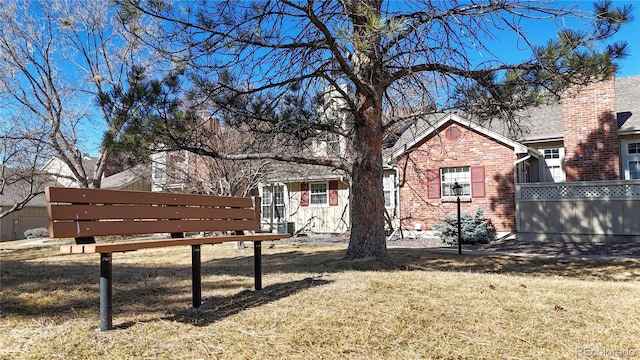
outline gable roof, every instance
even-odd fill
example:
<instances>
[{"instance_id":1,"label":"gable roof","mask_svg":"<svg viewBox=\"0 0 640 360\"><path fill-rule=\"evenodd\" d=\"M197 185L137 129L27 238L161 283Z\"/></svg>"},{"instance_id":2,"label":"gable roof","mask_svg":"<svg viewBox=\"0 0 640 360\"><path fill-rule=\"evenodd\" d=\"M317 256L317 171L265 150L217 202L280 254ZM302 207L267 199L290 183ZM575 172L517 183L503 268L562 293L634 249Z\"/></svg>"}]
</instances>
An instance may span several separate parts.
<instances>
[{"instance_id":1,"label":"gable roof","mask_svg":"<svg viewBox=\"0 0 640 360\"><path fill-rule=\"evenodd\" d=\"M395 159L428 137L437 133L450 123L454 122L464 127L474 131L480 133L514 149L514 153L525 154L531 151L528 147L488 128L463 118L456 114L452 113L434 113L420 119L412 126L403 132L394 146L390 149L388 158Z\"/></svg>"},{"instance_id":2,"label":"gable roof","mask_svg":"<svg viewBox=\"0 0 640 360\"><path fill-rule=\"evenodd\" d=\"M44 187L48 185L55 185L48 175L38 174L33 177L29 174L23 174L20 170L4 167L0 165L1 170L4 172L5 179L9 180L2 188L2 192L0 192L0 208L5 206L10 207L26 198L31 194L40 192L41 193L29 201L25 206L46 206L47 203L43 193Z\"/></svg>"},{"instance_id":3,"label":"gable roof","mask_svg":"<svg viewBox=\"0 0 640 360\"><path fill-rule=\"evenodd\" d=\"M151 173L150 166L145 164L140 164L111 175L102 179L101 184L101 188L112 189L121 189L139 180L145 180L150 181Z\"/></svg>"},{"instance_id":4,"label":"gable roof","mask_svg":"<svg viewBox=\"0 0 640 360\"><path fill-rule=\"evenodd\" d=\"M342 180L348 175L343 171L324 166L281 162L275 162L271 165L271 169L263 181L270 183L275 182L290 182L313 181Z\"/></svg>"},{"instance_id":5,"label":"gable roof","mask_svg":"<svg viewBox=\"0 0 640 360\"><path fill-rule=\"evenodd\" d=\"M463 118L456 114L437 113L429 115L421 119L402 133L395 144L387 153L387 158L396 158L425 138L436 132L449 121L454 121L463 126L483 134L512 147L516 153L536 152L524 144L543 141L559 141L563 140L562 108L560 102L542 105L528 109L518 114L521 134L517 136L510 135L508 130L500 120L493 121L484 126ZM640 134L640 76L621 77L615 80L616 106L618 125L618 134Z\"/></svg>"}]
</instances>

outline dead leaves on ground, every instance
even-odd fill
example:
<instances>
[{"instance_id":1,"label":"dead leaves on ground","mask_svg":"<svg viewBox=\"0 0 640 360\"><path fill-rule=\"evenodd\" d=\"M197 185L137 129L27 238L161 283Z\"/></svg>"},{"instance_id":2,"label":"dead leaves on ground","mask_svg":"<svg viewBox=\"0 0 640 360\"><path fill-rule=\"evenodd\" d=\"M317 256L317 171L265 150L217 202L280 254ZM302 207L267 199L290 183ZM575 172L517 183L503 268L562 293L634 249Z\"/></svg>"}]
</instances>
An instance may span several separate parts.
<instances>
[{"instance_id":1,"label":"dead leaves on ground","mask_svg":"<svg viewBox=\"0 0 640 360\"><path fill-rule=\"evenodd\" d=\"M562 306L557 304L555 305L554 306L554 310L560 312L566 311L566 309ZM497 287L493 284L489 284L488 287L490 290L495 291L497 290ZM522 283L518 286L521 288L525 288L524 289L528 288L526 284ZM482 290L481 293L484 293Z\"/></svg>"}]
</instances>

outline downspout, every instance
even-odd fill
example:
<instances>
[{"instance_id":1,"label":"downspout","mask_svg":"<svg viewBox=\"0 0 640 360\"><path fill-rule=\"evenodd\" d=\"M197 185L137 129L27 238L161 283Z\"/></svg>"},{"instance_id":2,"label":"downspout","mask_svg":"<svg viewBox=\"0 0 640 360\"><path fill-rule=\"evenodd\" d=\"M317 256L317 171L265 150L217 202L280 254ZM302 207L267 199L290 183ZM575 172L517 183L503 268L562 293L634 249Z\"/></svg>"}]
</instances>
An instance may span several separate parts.
<instances>
[{"instance_id":1,"label":"downspout","mask_svg":"<svg viewBox=\"0 0 640 360\"><path fill-rule=\"evenodd\" d=\"M347 228L347 232L350 232L352 227L351 225L352 218L351 214L352 208L352 182L350 178L347 182L342 174L340 177L340 182L341 182L347 185L347 189L348 193L347 196L348 212L347 214L348 218L346 222L344 219L345 218L341 218L343 222L345 222Z\"/></svg>"},{"instance_id":2,"label":"downspout","mask_svg":"<svg viewBox=\"0 0 640 360\"><path fill-rule=\"evenodd\" d=\"M399 230L401 238L405 238L403 236L401 218L400 207L401 209L400 203L401 199L399 195L399 183L398 170L396 166L393 166L392 169L394 172L394 180L393 187L392 191L395 204L394 205L394 211L398 218L399 223L398 224L398 228L394 230L393 225L394 219L389 215L389 220L391 224L393 232L387 237L387 241L393 238L393 237ZM388 213L385 208L385 212Z\"/></svg>"},{"instance_id":3,"label":"downspout","mask_svg":"<svg viewBox=\"0 0 640 360\"><path fill-rule=\"evenodd\" d=\"M399 172L396 166L393 167L394 171L394 195L396 204L396 212L398 220L398 231L399 229L401 239L405 239L404 238L402 227L401 201L399 185ZM394 235L392 234L390 238Z\"/></svg>"},{"instance_id":4,"label":"downspout","mask_svg":"<svg viewBox=\"0 0 640 360\"><path fill-rule=\"evenodd\" d=\"M514 170L516 166L522 162L523 162L531 158L533 154L529 153L524 157L515 161L514 164ZM517 181L513 181L516 183L517 183Z\"/></svg>"},{"instance_id":5,"label":"downspout","mask_svg":"<svg viewBox=\"0 0 640 360\"><path fill-rule=\"evenodd\" d=\"M275 203L274 198L275 200L274 187L274 183L270 184L271 197L270 214L271 212L270 219L270 233L274 233L274 223Z\"/></svg>"}]
</instances>

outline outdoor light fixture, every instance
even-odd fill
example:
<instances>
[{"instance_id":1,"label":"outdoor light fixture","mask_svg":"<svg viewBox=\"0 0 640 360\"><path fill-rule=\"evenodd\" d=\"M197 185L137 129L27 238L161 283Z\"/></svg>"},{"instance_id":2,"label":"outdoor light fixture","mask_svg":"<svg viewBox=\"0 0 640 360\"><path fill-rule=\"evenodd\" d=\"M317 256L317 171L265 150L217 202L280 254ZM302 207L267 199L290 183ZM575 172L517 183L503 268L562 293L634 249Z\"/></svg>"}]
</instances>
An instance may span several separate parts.
<instances>
[{"instance_id":1,"label":"outdoor light fixture","mask_svg":"<svg viewBox=\"0 0 640 360\"><path fill-rule=\"evenodd\" d=\"M458 197L461 195L462 195L462 191L463 187L456 181L451 187L451 191L452 190L454 195Z\"/></svg>"},{"instance_id":2,"label":"outdoor light fixture","mask_svg":"<svg viewBox=\"0 0 640 360\"><path fill-rule=\"evenodd\" d=\"M458 254L462 254L462 247L461 224L461 208L460 195L462 195L462 191L463 187L456 181L451 187L452 192L457 198L457 224L458 246Z\"/></svg>"}]
</instances>

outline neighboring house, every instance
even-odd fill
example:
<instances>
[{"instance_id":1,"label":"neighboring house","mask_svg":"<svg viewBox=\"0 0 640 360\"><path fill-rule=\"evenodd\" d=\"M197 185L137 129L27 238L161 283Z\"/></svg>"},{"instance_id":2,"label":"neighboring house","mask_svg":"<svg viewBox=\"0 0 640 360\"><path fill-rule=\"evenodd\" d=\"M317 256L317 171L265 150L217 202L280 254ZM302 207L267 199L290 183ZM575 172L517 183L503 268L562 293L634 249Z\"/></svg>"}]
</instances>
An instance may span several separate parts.
<instances>
[{"instance_id":1,"label":"neighboring house","mask_svg":"<svg viewBox=\"0 0 640 360\"><path fill-rule=\"evenodd\" d=\"M133 191L151 191L151 173L150 166L145 164L141 165L137 165L133 167L110 175L103 178L101 182L101 188L106 189L126 190Z\"/></svg>"},{"instance_id":2,"label":"neighboring house","mask_svg":"<svg viewBox=\"0 0 640 360\"><path fill-rule=\"evenodd\" d=\"M255 180L259 181L247 192L252 195L261 197L261 221L263 231L286 233L342 233L349 230L350 189L349 181L343 172L319 166L281 163L269 161L267 165L252 170L259 172L235 180L247 185ZM153 191L198 192L202 189L219 189L213 184L227 179L216 179L201 166L205 163L199 156L182 151L161 153L153 158ZM322 144L316 142L314 151L321 151ZM250 167L235 170L249 172Z\"/></svg>"},{"instance_id":3,"label":"neighboring house","mask_svg":"<svg viewBox=\"0 0 640 360\"><path fill-rule=\"evenodd\" d=\"M455 114L436 114L419 122L403 133L391 152L390 162L396 166L399 176L400 215L403 229L417 231L428 230L446 214L456 214L456 200L451 191L451 185L456 181L463 186L462 211L473 213L479 206L492 221L498 231L508 233L516 230L516 208L515 191L517 183L603 181L640 178L640 75L595 83L563 97L561 104L553 104L533 108L522 114L522 133L511 136L497 120L488 126L481 126ZM637 200L628 206L638 206Z\"/></svg>"},{"instance_id":4,"label":"neighboring house","mask_svg":"<svg viewBox=\"0 0 640 360\"><path fill-rule=\"evenodd\" d=\"M262 225L263 231L271 231L323 235L344 233L350 230L350 212L352 199L351 194L351 178L342 171L320 166L287 164L281 164L259 188L259 194L262 199ZM392 169L385 169L384 176L384 188L386 215L386 228L389 234L398 228L399 222L397 207L397 195L396 172Z\"/></svg>"},{"instance_id":5,"label":"neighboring house","mask_svg":"<svg viewBox=\"0 0 640 360\"><path fill-rule=\"evenodd\" d=\"M48 215L44 195L40 194L27 203L21 210L13 212L0 219L0 241L7 241L21 239L25 238L24 233L26 230L43 227L48 227ZM3 191L0 195L0 213L12 207L19 201L26 198L31 190L30 184L25 181L21 181L4 187Z\"/></svg>"},{"instance_id":6,"label":"neighboring house","mask_svg":"<svg viewBox=\"0 0 640 360\"><path fill-rule=\"evenodd\" d=\"M128 190L151 190L151 185L150 166L146 165L139 165L114 173L109 173L105 172L101 182L101 188L109 189ZM66 187L80 187L80 183L75 177L69 166L57 157L52 157L41 169L49 174L59 186ZM97 158L86 156L83 157L83 168L92 172L96 164Z\"/></svg>"},{"instance_id":7,"label":"neighboring house","mask_svg":"<svg viewBox=\"0 0 640 360\"><path fill-rule=\"evenodd\" d=\"M25 239L25 231L36 228L48 228L48 218L46 205L46 201L43 195L39 195L33 199L19 211L13 212L0 219L0 241L8 241L21 239ZM0 195L0 212L4 208L9 207L13 205L10 200L12 194L8 194L8 196Z\"/></svg>"},{"instance_id":8,"label":"neighboring house","mask_svg":"<svg viewBox=\"0 0 640 360\"><path fill-rule=\"evenodd\" d=\"M152 191L176 191L178 192L191 190L193 186L192 182L193 177L194 168L191 164L197 156L185 151L174 151L170 152L160 152L151 156L152 169L151 176ZM199 176L194 177L199 179Z\"/></svg>"},{"instance_id":9,"label":"neighboring house","mask_svg":"<svg viewBox=\"0 0 640 360\"><path fill-rule=\"evenodd\" d=\"M80 184L75 177L70 167L59 158L54 156L42 167L42 170L50 174L55 181L62 187L79 187ZM83 168L92 172L95 167L97 159L85 155L82 160Z\"/></svg>"},{"instance_id":10,"label":"neighboring house","mask_svg":"<svg viewBox=\"0 0 640 360\"><path fill-rule=\"evenodd\" d=\"M16 240L25 238L24 233L27 230L40 227L48 227L48 220L47 205L44 195L40 194L26 204L23 209L12 213L0 219L0 241ZM149 166L139 165L132 168L113 174L102 179L102 188L124 190L151 190ZM57 158L53 158L43 167L49 174L53 174L49 186L78 187L78 182L72 179L72 173L68 167ZM22 199L26 193L31 191L29 186L19 183L6 187L0 197L0 208L12 207L17 199ZM95 159L87 157L85 165L95 164ZM40 191L45 190L40 187Z\"/></svg>"},{"instance_id":11,"label":"neighboring house","mask_svg":"<svg viewBox=\"0 0 640 360\"><path fill-rule=\"evenodd\" d=\"M313 233L317 234L340 233L348 231L350 224L350 188L348 179L342 171L333 171L329 168L309 165L283 164L278 164L272 173L258 189L262 207L261 212L261 220L263 231L273 231L295 233Z\"/></svg>"}]
</instances>

